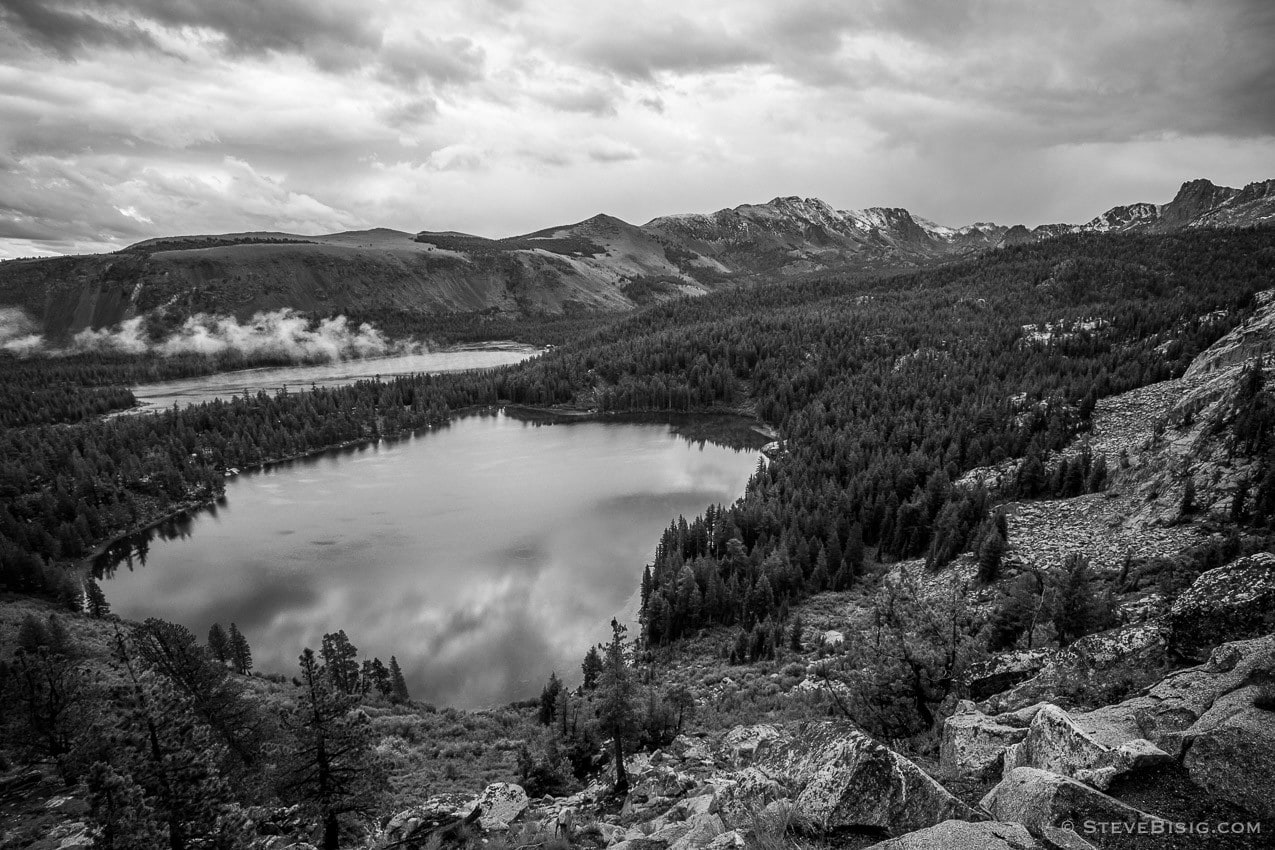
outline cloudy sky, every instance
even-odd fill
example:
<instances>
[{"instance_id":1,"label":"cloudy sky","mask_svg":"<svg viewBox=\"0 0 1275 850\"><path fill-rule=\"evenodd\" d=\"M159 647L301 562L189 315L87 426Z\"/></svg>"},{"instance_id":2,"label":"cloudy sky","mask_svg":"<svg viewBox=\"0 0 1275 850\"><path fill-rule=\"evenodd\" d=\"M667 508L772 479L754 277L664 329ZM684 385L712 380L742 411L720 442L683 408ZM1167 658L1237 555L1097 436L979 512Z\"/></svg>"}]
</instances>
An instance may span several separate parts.
<instances>
[{"instance_id":1,"label":"cloudy sky","mask_svg":"<svg viewBox=\"0 0 1275 850\"><path fill-rule=\"evenodd\" d=\"M792 194L821 197L837 207L903 206L942 223L1078 221L1117 203L1169 200L1182 180L1202 176L1231 186L1275 176L1275 5L1269 0L1099 0L928 2L921 0L739 0L735 2L552 0L0 0L0 257L108 249L156 235L272 229L311 233L377 226L508 235L607 212L638 224L662 213L710 210Z\"/></svg>"}]
</instances>

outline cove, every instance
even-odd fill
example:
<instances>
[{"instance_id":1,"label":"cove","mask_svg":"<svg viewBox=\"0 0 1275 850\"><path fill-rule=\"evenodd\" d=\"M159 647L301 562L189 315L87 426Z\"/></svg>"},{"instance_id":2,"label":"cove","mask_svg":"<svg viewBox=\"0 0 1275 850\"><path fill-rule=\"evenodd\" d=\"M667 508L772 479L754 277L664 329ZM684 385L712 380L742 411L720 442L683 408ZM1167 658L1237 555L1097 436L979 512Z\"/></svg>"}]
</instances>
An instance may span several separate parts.
<instances>
[{"instance_id":1,"label":"cove","mask_svg":"<svg viewBox=\"0 0 1275 850\"><path fill-rule=\"evenodd\" d=\"M552 670L574 684L584 650L608 635L610 618L633 619L642 567L651 560L660 532L680 515L692 517L712 504L729 504L742 494L766 440L740 420L696 419L570 421L502 412L463 416L443 427L393 441L325 453L233 477L220 503L162 524L100 559L96 566L113 611L129 620L157 616L186 625L203 641L212 622L236 623L252 644L256 670L292 675L303 646L318 649L323 633L344 629L363 657L399 658L414 699L461 708L479 708L536 695Z\"/></svg>"}]
</instances>

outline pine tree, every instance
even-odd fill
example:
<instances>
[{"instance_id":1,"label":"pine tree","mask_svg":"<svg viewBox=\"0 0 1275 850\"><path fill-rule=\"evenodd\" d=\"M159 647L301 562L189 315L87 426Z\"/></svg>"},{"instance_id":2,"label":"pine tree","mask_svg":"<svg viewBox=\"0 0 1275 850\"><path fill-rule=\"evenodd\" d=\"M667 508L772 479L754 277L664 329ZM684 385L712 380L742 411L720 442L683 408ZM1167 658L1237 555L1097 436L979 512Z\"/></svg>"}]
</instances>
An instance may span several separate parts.
<instances>
[{"instance_id":1,"label":"pine tree","mask_svg":"<svg viewBox=\"0 0 1275 850\"><path fill-rule=\"evenodd\" d=\"M539 722L547 727L553 723L559 694L563 688L554 670L542 691L539 702L538 713Z\"/></svg>"},{"instance_id":2,"label":"pine tree","mask_svg":"<svg viewBox=\"0 0 1275 850\"><path fill-rule=\"evenodd\" d=\"M122 670L125 687L119 692L114 709L101 720L109 728L96 730L92 737L105 745L104 760L120 775L139 786L172 850L198 846L245 850L249 847L249 822L217 766L224 759L223 747L214 739L208 726L201 722L189 699L171 680L151 667L120 632L116 637L115 656Z\"/></svg>"},{"instance_id":3,"label":"pine tree","mask_svg":"<svg viewBox=\"0 0 1275 850\"><path fill-rule=\"evenodd\" d=\"M155 813L140 787L127 775L122 775L112 767L100 761L93 764L88 774L86 783L89 793L90 808L89 817L98 828L92 845L103 850L152 850L165 844L164 829L155 817Z\"/></svg>"},{"instance_id":4,"label":"pine tree","mask_svg":"<svg viewBox=\"0 0 1275 850\"><path fill-rule=\"evenodd\" d=\"M1111 601L1107 596L1098 594L1088 559L1079 553L1068 556L1061 572L1055 579L1056 586L1053 613L1054 630L1059 645L1064 647L1080 637L1108 626L1114 619Z\"/></svg>"},{"instance_id":5,"label":"pine tree","mask_svg":"<svg viewBox=\"0 0 1275 850\"><path fill-rule=\"evenodd\" d=\"M230 758L219 765L224 774L231 770L241 773L261 760L261 749L269 736L271 724L259 703L248 696L242 683L230 676L224 664L216 661L197 641L195 635L183 626L149 617L133 633L136 652L152 672L166 678L189 704L190 711L205 724Z\"/></svg>"},{"instance_id":6,"label":"pine tree","mask_svg":"<svg viewBox=\"0 0 1275 850\"><path fill-rule=\"evenodd\" d=\"M989 534L985 537L978 553L979 580L986 585L996 581L1000 573L1007 544L999 529L993 528Z\"/></svg>"},{"instance_id":7,"label":"pine tree","mask_svg":"<svg viewBox=\"0 0 1275 850\"><path fill-rule=\"evenodd\" d=\"M343 630L339 630L335 633L325 634L322 639L321 654L330 682L345 694L353 694L359 692L359 665L357 660L358 650L350 641Z\"/></svg>"},{"instance_id":8,"label":"pine tree","mask_svg":"<svg viewBox=\"0 0 1275 850\"><path fill-rule=\"evenodd\" d=\"M246 637L240 632L235 624L231 623L229 628L228 641L228 654L234 670L241 675L245 675L251 670L253 665L251 651Z\"/></svg>"},{"instance_id":9,"label":"pine tree","mask_svg":"<svg viewBox=\"0 0 1275 850\"><path fill-rule=\"evenodd\" d=\"M604 664L599 683L599 704L598 709L599 727L603 734L611 738L616 775L615 794L621 798L627 793L629 785L624 761L627 743L637 731L638 719L635 704L636 689L625 656L625 627L613 618L612 623L612 638L606 647Z\"/></svg>"},{"instance_id":10,"label":"pine tree","mask_svg":"<svg viewBox=\"0 0 1275 850\"><path fill-rule=\"evenodd\" d=\"M402 704L408 702L410 698L404 675L395 656L391 656L391 660L389 670L391 681L391 700L396 703Z\"/></svg>"},{"instance_id":11,"label":"pine tree","mask_svg":"<svg viewBox=\"0 0 1275 850\"><path fill-rule=\"evenodd\" d=\"M388 698L393 695L393 681L389 670L379 658L375 657L369 660L364 661L361 675L362 681L360 691L365 694L374 690L382 696Z\"/></svg>"},{"instance_id":12,"label":"pine tree","mask_svg":"<svg viewBox=\"0 0 1275 850\"><path fill-rule=\"evenodd\" d=\"M90 616L100 619L110 613L110 606L100 586L90 575L85 581L85 609Z\"/></svg>"},{"instance_id":13,"label":"pine tree","mask_svg":"<svg viewBox=\"0 0 1275 850\"><path fill-rule=\"evenodd\" d=\"M288 720L296 738L296 745L286 770L285 791L298 801L320 827L322 850L338 850L342 821L346 815L372 812L385 788L385 774L375 755L374 740L366 714L356 711L357 697L341 692L332 682L312 650L307 648L300 657L301 687L298 704Z\"/></svg>"},{"instance_id":14,"label":"pine tree","mask_svg":"<svg viewBox=\"0 0 1275 850\"><path fill-rule=\"evenodd\" d=\"M207 643L210 654L218 662L224 663L230 660L230 643L224 628L218 623L214 623L209 630Z\"/></svg>"},{"instance_id":15,"label":"pine tree","mask_svg":"<svg viewBox=\"0 0 1275 850\"><path fill-rule=\"evenodd\" d=\"M582 663L583 681L582 686L587 692L596 688L603 668L603 662L597 646L593 646L587 651Z\"/></svg>"}]
</instances>

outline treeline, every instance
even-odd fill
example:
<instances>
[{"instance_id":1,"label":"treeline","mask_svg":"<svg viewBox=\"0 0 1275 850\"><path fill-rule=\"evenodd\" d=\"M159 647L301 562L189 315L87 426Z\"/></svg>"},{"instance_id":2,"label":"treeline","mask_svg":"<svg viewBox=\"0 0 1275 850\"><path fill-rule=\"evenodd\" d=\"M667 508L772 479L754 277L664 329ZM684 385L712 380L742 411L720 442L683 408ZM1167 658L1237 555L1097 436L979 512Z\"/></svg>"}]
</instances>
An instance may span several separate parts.
<instances>
[{"instance_id":1,"label":"treeline","mask_svg":"<svg viewBox=\"0 0 1275 850\"><path fill-rule=\"evenodd\" d=\"M166 357L103 352L21 358L10 355L0 355L0 428L82 422L108 413L133 407L137 402L129 387L134 385L175 380L241 369L295 365L295 360L279 354L246 354L230 351L215 355L183 354Z\"/></svg>"}]
</instances>

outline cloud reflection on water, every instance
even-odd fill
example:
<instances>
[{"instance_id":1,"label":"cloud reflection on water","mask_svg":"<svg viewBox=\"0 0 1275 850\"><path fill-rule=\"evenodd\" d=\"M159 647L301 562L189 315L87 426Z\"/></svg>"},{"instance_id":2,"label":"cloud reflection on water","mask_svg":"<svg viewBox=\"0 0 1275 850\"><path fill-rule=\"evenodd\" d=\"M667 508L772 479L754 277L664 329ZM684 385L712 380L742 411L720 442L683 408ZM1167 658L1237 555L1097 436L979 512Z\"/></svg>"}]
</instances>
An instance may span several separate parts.
<instances>
[{"instance_id":1,"label":"cloud reflection on water","mask_svg":"<svg viewBox=\"0 0 1275 850\"><path fill-rule=\"evenodd\" d=\"M532 696L552 669L572 680L586 646L604 637L610 617L624 614L661 530L679 515L694 516L710 504L734 501L757 464L757 453L683 440L666 425L587 422L543 427L502 416L464 418L448 428L407 440L318 457L232 480L220 513L195 515L174 539L151 542L147 567L121 571L103 587L116 611L127 617L160 616L183 623L202 636L213 621L236 622L252 642L258 669L291 673L303 646L318 647L323 633L343 628L365 656L398 657L415 696L441 704L474 707Z\"/></svg>"}]
</instances>

